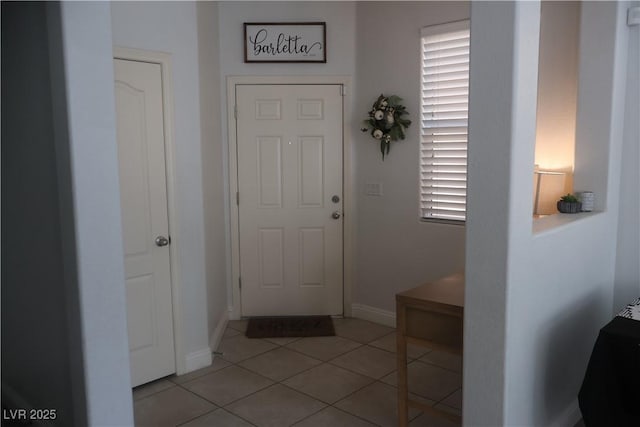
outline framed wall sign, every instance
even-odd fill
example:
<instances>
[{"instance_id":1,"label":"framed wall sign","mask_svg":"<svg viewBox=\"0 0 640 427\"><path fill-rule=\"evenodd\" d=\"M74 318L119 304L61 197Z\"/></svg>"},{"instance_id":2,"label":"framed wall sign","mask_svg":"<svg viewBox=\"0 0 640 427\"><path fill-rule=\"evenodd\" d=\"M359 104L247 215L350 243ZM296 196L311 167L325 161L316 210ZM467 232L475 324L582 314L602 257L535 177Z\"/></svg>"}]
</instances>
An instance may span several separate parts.
<instances>
[{"instance_id":1,"label":"framed wall sign","mask_svg":"<svg viewBox=\"0 0 640 427\"><path fill-rule=\"evenodd\" d=\"M260 62L271 63L277 62L320 63L326 63L326 22L305 22L303 23L244 23L244 46L246 63L256 63Z\"/></svg>"}]
</instances>

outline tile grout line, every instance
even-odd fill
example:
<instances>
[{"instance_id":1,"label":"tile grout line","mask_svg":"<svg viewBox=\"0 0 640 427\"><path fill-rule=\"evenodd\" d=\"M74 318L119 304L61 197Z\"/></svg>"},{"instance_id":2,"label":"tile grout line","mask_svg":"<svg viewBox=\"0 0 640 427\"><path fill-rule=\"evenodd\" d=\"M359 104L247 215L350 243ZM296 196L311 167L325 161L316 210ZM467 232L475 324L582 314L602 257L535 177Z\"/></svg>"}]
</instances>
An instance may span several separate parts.
<instances>
[{"instance_id":1,"label":"tile grout line","mask_svg":"<svg viewBox=\"0 0 640 427\"><path fill-rule=\"evenodd\" d=\"M366 378L371 381L356 389L332 403L329 403L315 397L301 390L294 389L282 383L282 385L299 393L326 404L324 408L296 422L296 424L322 411L329 407L355 417L373 425L380 427L380 425L370 420L364 418L359 415L340 408L335 405L349 398L365 388L370 386L375 383L379 383L385 386L395 388L397 387L392 386L381 381L382 378L392 373L393 370L379 378L375 378L336 364L331 362L338 358L355 351L365 346L370 348L384 351L391 354L396 354L385 349L370 345L371 343L391 334L392 333L376 338L371 341L364 343L357 341L347 337L335 335L361 345L351 350L340 354L328 360L322 362L322 364L326 364ZM412 420L418 417L423 412L419 412ZM321 365L320 364L303 372L313 369ZM302 373L301 372L288 378L292 378Z\"/></svg>"},{"instance_id":2,"label":"tile grout line","mask_svg":"<svg viewBox=\"0 0 640 427\"><path fill-rule=\"evenodd\" d=\"M224 352L220 352L219 349L216 349L217 352L220 353L220 357L227 362L235 364L263 354L276 349L280 345L273 343L272 343L263 339L257 339L264 343L271 344L269 345L274 345L277 347L257 353L256 354L241 360L234 362L230 360L224 358ZM230 339L234 339L238 336L233 336L235 337L230 337ZM224 340L221 340L221 344L226 340L222 339Z\"/></svg>"},{"instance_id":3,"label":"tile grout line","mask_svg":"<svg viewBox=\"0 0 640 427\"><path fill-rule=\"evenodd\" d=\"M228 410L227 406L249 397L276 385L280 385L294 392L298 393L324 405L322 408L298 420L293 424L297 424L307 419L330 407L337 410L376 425L378 425L358 415L342 409L335 405L347 399L365 388L377 383L394 388L398 387L382 382L383 378L394 372L393 370L379 378L375 378L333 363L336 359L360 349L365 346L371 349L381 350L390 354L396 354L396 351L392 351L370 344L392 335L394 330L364 343L336 333L335 336L357 344L358 346L348 351L339 354L327 360L318 359L288 346L303 338L282 344L264 339L260 340L276 347L261 352L236 362L225 359L222 354L218 356L230 365L211 372L203 373L183 383L176 383L165 377L172 385L136 400L142 400L161 392L177 386L193 395L213 404L214 408L205 413L179 424L182 425L221 409L253 425L251 422ZM272 383L240 398L221 406L190 390L185 387L189 383L210 374L219 372L233 366L248 371L271 382ZM356 389L333 403L329 403L301 391L288 386L284 382L294 377L326 364L366 378L371 381ZM319 362L315 365L277 381L238 364L265 354L279 348L284 348ZM430 362L419 360L433 350L429 349L426 353L416 358L408 358L409 363L417 361L424 364L440 368L457 374L461 373ZM458 412L458 409L442 402L460 389L458 388L436 402L434 406L439 404ZM222 341L231 339L246 332L229 325L227 327L239 333ZM420 412L410 420L413 420L420 416L422 412ZM427 397L417 394L423 398L431 400Z\"/></svg>"},{"instance_id":4,"label":"tile grout line","mask_svg":"<svg viewBox=\"0 0 640 427\"><path fill-rule=\"evenodd\" d=\"M297 424L310 417L330 407L375 425L379 425L350 412L339 408L334 405L339 402L353 395L359 391L377 382L392 387L390 385L383 383L377 379L334 364L329 362L335 359L365 346L376 348L367 344L369 343L362 343L343 336L335 335L360 345L349 351L340 354L328 360L315 359L307 354L298 351L292 348L287 347L289 343L282 345L277 344L280 348L284 348L302 355L319 361L319 364L304 370L285 378L280 381L275 381L256 372L239 365L242 362L266 353L261 353L243 360L236 362L225 360L235 366L249 371L257 375L273 382L273 384L255 391L247 395L233 401L221 407L226 411L228 406L243 399L245 399L275 385L280 385L297 393L299 393L325 405L317 411L297 421L293 425ZM371 381L331 404L308 394L303 391L294 389L283 383L284 381L323 365L326 364L342 369L360 376L365 377ZM379 349L390 353L394 354L383 349ZM381 338L375 338L372 342ZM234 412L229 412L237 416ZM276 350L272 348L270 351Z\"/></svg>"},{"instance_id":5,"label":"tile grout line","mask_svg":"<svg viewBox=\"0 0 640 427\"><path fill-rule=\"evenodd\" d=\"M298 421L290 427L297 425L307 419L327 409L328 408L332 408L338 411L342 412L355 418L357 418L377 427L383 427L378 424L364 418L358 415L334 406L333 404L326 404L328 405L314 413L309 415Z\"/></svg>"},{"instance_id":6,"label":"tile grout line","mask_svg":"<svg viewBox=\"0 0 640 427\"><path fill-rule=\"evenodd\" d=\"M217 405L213 405L216 407L212 409L212 410L191 418L185 421L174 425L176 427L182 426L201 417L203 417L212 413L220 409Z\"/></svg>"},{"instance_id":7,"label":"tile grout line","mask_svg":"<svg viewBox=\"0 0 640 427\"><path fill-rule=\"evenodd\" d=\"M383 378L393 373L395 369L383 375L379 378L372 377L343 366L332 363L335 359L346 355L360 349L365 346L372 349L379 350L394 355L398 353L389 350L371 345L371 343L379 340L395 332L391 332L387 334L376 338L368 342L364 343L342 336L336 334L336 336L361 345L353 349L338 355L326 361L314 358L305 353L303 353L287 346L293 342L282 345L274 343L271 343L279 347L287 349L321 362L321 363L290 376L279 381L276 381L248 368L239 365L239 363L246 361L276 349L272 349L237 362L227 361L262 377L274 382L274 384L280 384L297 392L300 392L320 402L327 403L323 401L305 393L287 386L283 382L289 379L320 366L326 364L342 369L354 374L365 377L372 380L372 382L360 388L336 402L336 403L370 385L376 382L395 388L397 387L382 381ZM460 373L438 365L420 360L417 358L409 361L409 363L417 362L436 367L459 374ZM434 401L436 405L440 403L456 391L457 389L440 400L435 400L429 397L418 394L417 395L423 398ZM426 353L422 357L432 351L432 348ZM244 397L247 397L258 392L257 391ZM443 403L447 407L452 407ZM333 406L333 404L328 405Z\"/></svg>"},{"instance_id":8,"label":"tile grout line","mask_svg":"<svg viewBox=\"0 0 640 427\"><path fill-rule=\"evenodd\" d=\"M446 370L446 371L458 374L462 376L462 372L439 365L431 362L425 361L418 359L414 359L413 362L419 362L427 365L437 367Z\"/></svg>"},{"instance_id":9,"label":"tile grout line","mask_svg":"<svg viewBox=\"0 0 640 427\"><path fill-rule=\"evenodd\" d=\"M450 397L454 394L459 390L462 388L460 387L461 388L457 388L453 391L444 397L435 404L439 404L441 403L445 400ZM444 404L443 402L443 405L447 406L451 406L450 405Z\"/></svg>"},{"instance_id":10,"label":"tile grout line","mask_svg":"<svg viewBox=\"0 0 640 427\"><path fill-rule=\"evenodd\" d=\"M136 398L133 395L133 391L132 394L132 402L135 404L136 401L141 401L153 396L161 392L163 392L176 386L178 385L172 382L173 381L167 380L168 376L166 377L160 378L156 380L152 381L153 382L165 380L171 383L172 385L163 389L155 391L149 394L142 397ZM144 384L140 386L144 386L147 384ZM149 384L151 383L146 383Z\"/></svg>"},{"instance_id":11,"label":"tile grout line","mask_svg":"<svg viewBox=\"0 0 640 427\"><path fill-rule=\"evenodd\" d=\"M291 348L287 347L287 349L297 353L308 357L313 358L316 360L320 360L321 362L326 363L336 358L356 350L365 345L352 340L351 341L360 345L351 350L349 350L343 353L338 354L338 355L327 360L315 359L314 357L293 348Z\"/></svg>"},{"instance_id":12,"label":"tile grout line","mask_svg":"<svg viewBox=\"0 0 640 427\"><path fill-rule=\"evenodd\" d=\"M360 387L333 403L329 403L311 395L301 390L294 389L283 382L302 373L324 364L328 364L341 368L339 366L331 364L327 361L323 361L321 364L286 378L281 381L272 384L227 404L222 407L221 408L237 416L240 416L233 412L226 410L227 406L249 397L276 385L280 385L292 391L303 395L313 400L325 405L320 409L297 421L290 426L293 426L314 415L330 407L347 414L363 420L371 424L381 427L381 426L358 415L337 407L334 405L353 395L359 391L375 383L381 381L365 375L357 374L372 380L372 381ZM270 379L257 373L255 374L261 376L270 380ZM356 373L354 372L349 370L349 372Z\"/></svg>"},{"instance_id":13,"label":"tile grout line","mask_svg":"<svg viewBox=\"0 0 640 427\"><path fill-rule=\"evenodd\" d=\"M214 410L208 412L208 414L216 410L221 409L245 421L253 426L257 426L248 420L233 412L226 409L227 406L232 404L238 401L248 397L275 385L275 383L261 388L247 395L234 400L224 405L220 405L195 392L185 388L182 384L177 384L177 386L182 388L192 394L212 404L216 407ZM235 367L246 370L247 369L232 363L231 365L221 369L213 372L214 373L230 368L235 366ZM273 382L273 381L261 375L256 374L268 380ZM203 414L193 419L199 418L207 414ZM193 380L183 383L186 384L192 381Z\"/></svg>"}]
</instances>

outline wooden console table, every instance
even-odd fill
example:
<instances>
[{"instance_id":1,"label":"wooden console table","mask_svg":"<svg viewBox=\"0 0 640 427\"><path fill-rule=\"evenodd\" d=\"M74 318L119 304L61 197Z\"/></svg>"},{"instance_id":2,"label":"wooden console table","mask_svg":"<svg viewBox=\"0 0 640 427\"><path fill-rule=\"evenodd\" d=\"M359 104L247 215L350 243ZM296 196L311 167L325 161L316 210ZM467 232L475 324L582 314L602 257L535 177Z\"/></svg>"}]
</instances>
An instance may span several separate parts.
<instances>
[{"instance_id":1,"label":"wooden console table","mask_svg":"<svg viewBox=\"0 0 640 427\"><path fill-rule=\"evenodd\" d=\"M397 335L398 412L398 426L405 427L408 423L408 410L410 406L429 413L455 421L460 421L461 417L438 409L426 404L410 399L408 394L407 345L411 344L424 346L457 354L462 354L463 344L464 277L461 272L414 288L396 295Z\"/></svg>"}]
</instances>

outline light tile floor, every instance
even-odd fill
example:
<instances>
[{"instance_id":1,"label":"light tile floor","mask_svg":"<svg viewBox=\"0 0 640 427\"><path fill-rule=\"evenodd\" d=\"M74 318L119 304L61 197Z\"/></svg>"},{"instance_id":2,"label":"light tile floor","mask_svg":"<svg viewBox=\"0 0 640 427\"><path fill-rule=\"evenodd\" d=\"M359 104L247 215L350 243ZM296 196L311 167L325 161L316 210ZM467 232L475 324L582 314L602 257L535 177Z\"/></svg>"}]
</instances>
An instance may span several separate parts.
<instances>
[{"instance_id":1,"label":"light tile floor","mask_svg":"<svg viewBox=\"0 0 640 427\"><path fill-rule=\"evenodd\" d=\"M135 388L133 394L136 426L235 427L286 427L336 427L397 426L397 398L395 362L395 334L394 329L358 319L334 319L336 337L253 339L244 337L247 321L230 321L218 350L224 355L215 357L212 366L181 376L172 376ZM460 357L419 347L410 347L409 352L409 385L413 398L434 404L441 409L459 414L462 403ZM451 427L457 424L411 410L410 417L412 427L435 426Z\"/></svg>"}]
</instances>

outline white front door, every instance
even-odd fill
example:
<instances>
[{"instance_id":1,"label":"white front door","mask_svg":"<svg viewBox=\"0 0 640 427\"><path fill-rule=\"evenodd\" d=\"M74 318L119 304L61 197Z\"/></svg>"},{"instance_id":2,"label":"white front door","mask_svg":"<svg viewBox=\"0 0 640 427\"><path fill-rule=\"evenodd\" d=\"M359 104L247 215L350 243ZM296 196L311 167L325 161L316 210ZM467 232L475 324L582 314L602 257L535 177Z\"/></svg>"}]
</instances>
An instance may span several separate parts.
<instances>
[{"instance_id":1,"label":"white front door","mask_svg":"<svg viewBox=\"0 0 640 427\"><path fill-rule=\"evenodd\" d=\"M342 160L343 140L343 101L341 85L236 85L238 182L241 303L242 316L321 315L339 315L343 313L343 222L342 218L343 196Z\"/></svg>"},{"instance_id":2,"label":"white front door","mask_svg":"<svg viewBox=\"0 0 640 427\"><path fill-rule=\"evenodd\" d=\"M161 65L153 63L114 59L118 150L127 299L127 308L132 387L175 373L175 359L173 329L167 197L166 188L165 156Z\"/></svg>"}]
</instances>

